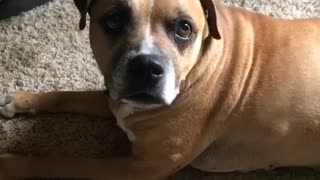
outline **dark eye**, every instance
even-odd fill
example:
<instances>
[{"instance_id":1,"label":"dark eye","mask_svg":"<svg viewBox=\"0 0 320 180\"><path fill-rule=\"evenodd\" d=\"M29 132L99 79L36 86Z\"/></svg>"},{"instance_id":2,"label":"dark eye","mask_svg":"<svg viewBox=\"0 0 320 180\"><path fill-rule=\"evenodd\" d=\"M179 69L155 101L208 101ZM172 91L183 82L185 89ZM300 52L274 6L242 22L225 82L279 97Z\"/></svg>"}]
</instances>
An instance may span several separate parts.
<instances>
[{"instance_id":1,"label":"dark eye","mask_svg":"<svg viewBox=\"0 0 320 180\"><path fill-rule=\"evenodd\" d=\"M121 30L125 27L126 23L124 18L119 14L117 13L113 13L115 14L111 14L105 17L104 23L104 27L105 27L107 31L117 31Z\"/></svg>"},{"instance_id":2,"label":"dark eye","mask_svg":"<svg viewBox=\"0 0 320 180\"><path fill-rule=\"evenodd\" d=\"M101 24L104 29L107 33L116 34L122 34L128 27L130 23L131 17L131 10L128 6L121 4L113 7L107 12L101 20Z\"/></svg>"},{"instance_id":3,"label":"dark eye","mask_svg":"<svg viewBox=\"0 0 320 180\"><path fill-rule=\"evenodd\" d=\"M176 34L178 37L186 40L190 38L193 32L192 27L192 26L188 21L184 20L183 20L179 22L178 25Z\"/></svg>"}]
</instances>

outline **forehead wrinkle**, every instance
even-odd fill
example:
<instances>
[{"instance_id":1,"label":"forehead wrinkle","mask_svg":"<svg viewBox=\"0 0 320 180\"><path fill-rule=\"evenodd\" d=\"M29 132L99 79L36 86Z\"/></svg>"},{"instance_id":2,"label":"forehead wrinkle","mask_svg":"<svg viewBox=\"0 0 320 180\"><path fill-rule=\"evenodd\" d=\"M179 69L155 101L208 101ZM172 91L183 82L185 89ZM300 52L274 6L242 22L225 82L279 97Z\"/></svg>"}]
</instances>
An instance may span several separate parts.
<instances>
[{"instance_id":1,"label":"forehead wrinkle","mask_svg":"<svg viewBox=\"0 0 320 180\"><path fill-rule=\"evenodd\" d=\"M202 28L199 27L203 27L205 23L205 19L204 14L202 7L202 6L199 0L156 0L158 1L154 1L154 6L152 14L152 18L155 22L156 21L173 18L181 17L188 17L188 19L192 20L195 26L198 30Z\"/></svg>"},{"instance_id":2,"label":"forehead wrinkle","mask_svg":"<svg viewBox=\"0 0 320 180\"><path fill-rule=\"evenodd\" d=\"M91 14L93 14L97 16L98 18L103 15L107 12L114 7L119 6L123 6L121 5L131 8L132 6L132 1L130 0L91 0L95 3L91 4ZM92 17L91 15L91 19L92 21ZM94 15L93 17L95 17Z\"/></svg>"},{"instance_id":3,"label":"forehead wrinkle","mask_svg":"<svg viewBox=\"0 0 320 180\"><path fill-rule=\"evenodd\" d=\"M150 20L150 13L151 15L150 8L150 1L148 0L129 0L127 1L131 1L132 6L131 6L134 19L134 24L138 27L143 29L145 24L149 22Z\"/></svg>"},{"instance_id":4,"label":"forehead wrinkle","mask_svg":"<svg viewBox=\"0 0 320 180\"><path fill-rule=\"evenodd\" d=\"M178 10L187 14L190 16L195 17L193 16L198 16L199 13L203 13L201 4L199 0L155 0L154 3L154 11L156 11L155 15L156 15L160 14L165 16L165 15L169 16L176 15Z\"/></svg>"},{"instance_id":5,"label":"forehead wrinkle","mask_svg":"<svg viewBox=\"0 0 320 180\"><path fill-rule=\"evenodd\" d=\"M135 12L149 12L150 7L151 3L150 5L150 0L129 0L127 1L131 1L132 7Z\"/></svg>"}]
</instances>

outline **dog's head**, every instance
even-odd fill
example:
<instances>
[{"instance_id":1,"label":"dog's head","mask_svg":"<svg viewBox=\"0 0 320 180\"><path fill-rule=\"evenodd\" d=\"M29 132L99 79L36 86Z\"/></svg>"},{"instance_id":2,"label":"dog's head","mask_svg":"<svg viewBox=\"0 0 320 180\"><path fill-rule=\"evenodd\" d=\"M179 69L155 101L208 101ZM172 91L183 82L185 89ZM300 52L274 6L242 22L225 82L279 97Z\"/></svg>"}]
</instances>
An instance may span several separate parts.
<instances>
[{"instance_id":1,"label":"dog's head","mask_svg":"<svg viewBox=\"0 0 320 180\"><path fill-rule=\"evenodd\" d=\"M210 36L217 39L220 38L216 21L215 6L212 0L74 0L81 14L80 27L82 30L85 26L87 12L90 16L90 41L93 52L101 71L104 76L106 85L112 98L134 106L139 106L141 107L153 105L159 106L171 104L180 92L180 84L187 76L200 57L204 39Z\"/></svg>"}]
</instances>

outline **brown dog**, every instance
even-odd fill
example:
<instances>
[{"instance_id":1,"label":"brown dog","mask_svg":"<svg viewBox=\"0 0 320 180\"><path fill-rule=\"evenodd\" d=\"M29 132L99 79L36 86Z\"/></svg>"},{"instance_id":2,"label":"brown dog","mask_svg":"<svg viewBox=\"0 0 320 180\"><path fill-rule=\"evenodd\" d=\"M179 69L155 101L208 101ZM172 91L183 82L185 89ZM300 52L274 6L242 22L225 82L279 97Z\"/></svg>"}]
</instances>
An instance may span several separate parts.
<instances>
[{"instance_id":1,"label":"brown dog","mask_svg":"<svg viewBox=\"0 0 320 180\"><path fill-rule=\"evenodd\" d=\"M298 20L280 20L236 8L224 6L210 0L74 0L81 13L80 27L84 29L87 13L91 15L90 33L91 45L100 69L104 76L108 92L80 92L18 93L1 101L1 114L12 118L16 113L61 112L83 113L102 116L108 119L117 118L119 126L126 132L132 143L132 155L128 157L101 160L89 159L64 159L11 156L1 156L0 161L0 170L6 177L71 177L104 180L159 180L167 178L189 164L196 168L209 172L246 171L284 166L306 166L315 167L320 165L320 77L320 19Z\"/></svg>"}]
</instances>

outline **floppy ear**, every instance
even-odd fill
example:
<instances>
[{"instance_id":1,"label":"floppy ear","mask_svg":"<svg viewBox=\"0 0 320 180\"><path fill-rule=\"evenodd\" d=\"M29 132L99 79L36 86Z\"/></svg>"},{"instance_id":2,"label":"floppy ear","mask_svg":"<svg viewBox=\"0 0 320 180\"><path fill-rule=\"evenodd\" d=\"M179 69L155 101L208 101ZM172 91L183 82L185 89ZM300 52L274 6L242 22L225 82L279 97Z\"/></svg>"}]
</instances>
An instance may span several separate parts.
<instances>
[{"instance_id":1,"label":"floppy ear","mask_svg":"<svg viewBox=\"0 0 320 180\"><path fill-rule=\"evenodd\" d=\"M83 30L85 28L86 24L86 17L88 12L89 6L91 2L90 1L92 0L74 0L74 2L79 11L81 16L80 20L79 25L80 30Z\"/></svg>"},{"instance_id":2,"label":"floppy ear","mask_svg":"<svg viewBox=\"0 0 320 180\"><path fill-rule=\"evenodd\" d=\"M215 0L200 0L201 3L206 16L207 21L209 28L210 34L213 38L217 39L221 39L221 36L218 29L217 18L216 6L215 5L213 1Z\"/></svg>"}]
</instances>

